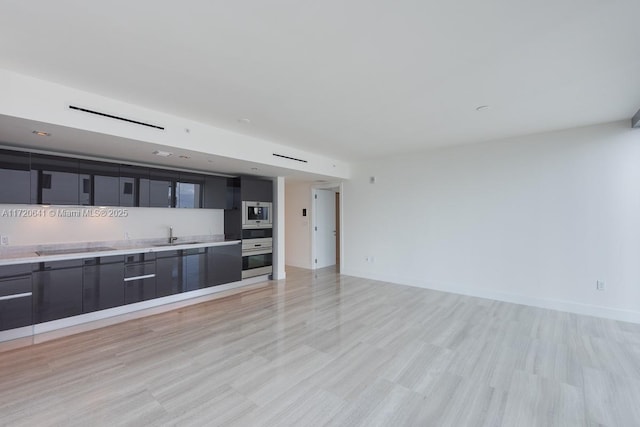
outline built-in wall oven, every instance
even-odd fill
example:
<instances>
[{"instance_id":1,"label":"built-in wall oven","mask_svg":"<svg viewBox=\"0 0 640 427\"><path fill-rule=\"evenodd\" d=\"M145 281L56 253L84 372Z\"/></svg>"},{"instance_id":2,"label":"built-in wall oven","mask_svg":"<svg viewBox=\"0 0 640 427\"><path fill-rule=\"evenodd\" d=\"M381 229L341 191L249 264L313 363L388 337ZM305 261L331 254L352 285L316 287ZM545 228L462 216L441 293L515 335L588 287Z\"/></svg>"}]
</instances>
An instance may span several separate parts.
<instances>
[{"instance_id":1,"label":"built-in wall oven","mask_svg":"<svg viewBox=\"0 0 640 427\"><path fill-rule=\"evenodd\" d=\"M243 264L242 271L242 279L263 275L272 274L273 269L272 264L272 228L243 228L242 233L242 260Z\"/></svg>"},{"instance_id":2,"label":"built-in wall oven","mask_svg":"<svg viewBox=\"0 0 640 427\"><path fill-rule=\"evenodd\" d=\"M272 202L247 201L242 201L242 228L272 228Z\"/></svg>"}]
</instances>

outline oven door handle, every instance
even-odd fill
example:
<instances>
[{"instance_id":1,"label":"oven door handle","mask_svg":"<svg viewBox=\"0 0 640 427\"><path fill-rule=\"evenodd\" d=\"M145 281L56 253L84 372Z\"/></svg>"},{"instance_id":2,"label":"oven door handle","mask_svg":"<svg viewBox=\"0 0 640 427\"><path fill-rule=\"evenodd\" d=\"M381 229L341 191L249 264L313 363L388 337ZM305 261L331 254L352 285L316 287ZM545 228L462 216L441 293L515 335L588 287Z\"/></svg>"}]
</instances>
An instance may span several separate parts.
<instances>
[{"instance_id":1,"label":"oven door handle","mask_svg":"<svg viewBox=\"0 0 640 427\"><path fill-rule=\"evenodd\" d=\"M264 254L268 254L272 253L272 248L270 247L263 247L261 248L255 249L251 248L242 250L242 256L260 255Z\"/></svg>"}]
</instances>

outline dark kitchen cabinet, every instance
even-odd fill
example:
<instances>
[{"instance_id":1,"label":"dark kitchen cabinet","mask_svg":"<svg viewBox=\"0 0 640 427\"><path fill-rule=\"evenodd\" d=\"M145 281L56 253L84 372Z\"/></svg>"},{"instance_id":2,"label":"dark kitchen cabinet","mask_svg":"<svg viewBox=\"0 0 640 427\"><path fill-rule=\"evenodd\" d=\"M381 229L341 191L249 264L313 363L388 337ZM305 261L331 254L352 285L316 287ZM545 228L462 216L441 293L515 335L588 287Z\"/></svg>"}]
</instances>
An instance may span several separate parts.
<instances>
[{"instance_id":1,"label":"dark kitchen cabinet","mask_svg":"<svg viewBox=\"0 0 640 427\"><path fill-rule=\"evenodd\" d=\"M205 178L203 196L203 207L209 209L223 209L227 208L227 178L215 176L206 176Z\"/></svg>"},{"instance_id":2,"label":"dark kitchen cabinet","mask_svg":"<svg viewBox=\"0 0 640 427\"><path fill-rule=\"evenodd\" d=\"M226 207L224 213L224 227L225 239L230 240L237 240L241 239L242 225L241 194L241 180L238 178L230 178L227 180L226 199Z\"/></svg>"},{"instance_id":3,"label":"dark kitchen cabinet","mask_svg":"<svg viewBox=\"0 0 640 427\"><path fill-rule=\"evenodd\" d=\"M36 154L31 154L31 202L35 204L74 205L78 205L80 201L80 187L79 164L79 160L69 158ZM86 189L86 181L83 181L83 190Z\"/></svg>"},{"instance_id":4,"label":"dark kitchen cabinet","mask_svg":"<svg viewBox=\"0 0 640 427\"><path fill-rule=\"evenodd\" d=\"M207 286L212 286L239 281L242 279L242 260L241 243L231 245L207 247L207 278L206 280Z\"/></svg>"},{"instance_id":5,"label":"dark kitchen cabinet","mask_svg":"<svg viewBox=\"0 0 640 427\"><path fill-rule=\"evenodd\" d=\"M124 304L124 256L110 256L108 257L100 257L85 259L83 261L83 312L86 313L105 309L120 306Z\"/></svg>"},{"instance_id":6,"label":"dark kitchen cabinet","mask_svg":"<svg viewBox=\"0 0 640 427\"><path fill-rule=\"evenodd\" d=\"M162 297L177 294L183 292L185 287L185 281L183 257L183 250L170 250L157 253L156 264L156 297Z\"/></svg>"},{"instance_id":7,"label":"dark kitchen cabinet","mask_svg":"<svg viewBox=\"0 0 640 427\"><path fill-rule=\"evenodd\" d=\"M31 200L30 195L31 188L30 157L29 153L6 150L0 150L0 189L0 204L29 204Z\"/></svg>"},{"instance_id":8,"label":"dark kitchen cabinet","mask_svg":"<svg viewBox=\"0 0 640 427\"><path fill-rule=\"evenodd\" d=\"M188 249L183 251L183 264L185 281L184 282L184 291L190 291L207 287L206 273L207 269L207 259L206 248L196 248L194 249Z\"/></svg>"},{"instance_id":9,"label":"dark kitchen cabinet","mask_svg":"<svg viewBox=\"0 0 640 427\"><path fill-rule=\"evenodd\" d=\"M119 183L119 202L121 207L150 207L150 172L149 168L138 166L124 165L120 165L119 172L120 172Z\"/></svg>"},{"instance_id":10,"label":"dark kitchen cabinet","mask_svg":"<svg viewBox=\"0 0 640 427\"><path fill-rule=\"evenodd\" d=\"M149 207L175 207L175 189L179 176L178 172L158 169L150 169L149 196Z\"/></svg>"},{"instance_id":11,"label":"dark kitchen cabinet","mask_svg":"<svg viewBox=\"0 0 640 427\"><path fill-rule=\"evenodd\" d=\"M128 304L152 299L156 297L156 266L155 262L156 256L152 253L140 253L142 254L128 255L125 256L124 287L124 292L125 304Z\"/></svg>"},{"instance_id":12,"label":"dark kitchen cabinet","mask_svg":"<svg viewBox=\"0 0 640 427\"><path fill-rule=\"evenodd\" d=\"M33 325L32 295L31 267L28 263L23 265L0 266L0 331L8 330ZM0 341L3 341L3 334L0 332Z\"/></svg>"},{"instance_id":13,"label":"dark kitchen cabinet","mask_svg":"<svg viewBox=\"0 0 640 427\"><path fill-rule=\"evenodd\" d=\"M85 160L79 160L79 166L80 188L80 204L90 206L119 206L119 182L120 178L119 167L117 164Z\"/></svg>"},{"instance_id":14,"label":"dark kitchen cabinet","mask_svg":"<svg viewBox=\"0 0 640 427\"><path fill-rule=\"evenodd\" d=\"M228 178L226 184L226 204L225 209L232 210L241 210L241 205L242 201L241 194L241 178Z\"/></svg>"},{"instance_id":15,"label":"dark kitchen cabinet","mask_svg":"<svg viewBox=\"0 0 640 427\"><path fill-rule=\"evenodd\" d=\"M35 323L45 322L81 314L83 302L83 271L82 260L45 262L34 264L34 270L32 275L34 299Z\"/></svg>"},{"instance_id":16,"label":"dark kitchen cabinet","mask_svg":"<svg viewBox=\"0 0 640 427\"><path fill-rule=\"evenodd\" d=\"M176 202L175 206L178 208L202 208L202 193L205 186L205 175L193 173L180 172L178 180L176 184Z\"/></svg>"},{"instance_id":17,"label":"dark kitchen cabinet","mask_svg":"<svg viewBox=\"0 0 640 427\"><path fill-rule=\"evenodd\" d=\"M241 177L241 201L248 201L273 202L273 181L247 177Z\"/></svg>"}]
</instances>

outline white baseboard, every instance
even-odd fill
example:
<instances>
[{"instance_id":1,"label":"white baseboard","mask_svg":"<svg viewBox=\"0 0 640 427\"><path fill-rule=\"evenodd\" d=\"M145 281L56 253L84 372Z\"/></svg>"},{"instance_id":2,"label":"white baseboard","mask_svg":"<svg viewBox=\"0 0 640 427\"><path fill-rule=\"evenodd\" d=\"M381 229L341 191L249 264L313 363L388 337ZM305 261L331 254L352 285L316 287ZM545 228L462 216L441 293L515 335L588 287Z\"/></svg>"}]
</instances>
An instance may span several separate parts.
<instances>
[{"instance_id":1,"label":"white baseboard","mask_svg":"<svg viewBox=\"0 0 640 427\"><path fill-rule=\"evenodd\" d=\"M368 279L446 292L519 304L597 317L640 324L640 312L636 311L588 304L571 301L533 297L524 295L503 293L494 291L456 286L450 286L424 281L419 279L405 278L394 276L376 275L369 272L365 272L349 269L344 269L340 274Z\"/></svg>"}]
</instances>

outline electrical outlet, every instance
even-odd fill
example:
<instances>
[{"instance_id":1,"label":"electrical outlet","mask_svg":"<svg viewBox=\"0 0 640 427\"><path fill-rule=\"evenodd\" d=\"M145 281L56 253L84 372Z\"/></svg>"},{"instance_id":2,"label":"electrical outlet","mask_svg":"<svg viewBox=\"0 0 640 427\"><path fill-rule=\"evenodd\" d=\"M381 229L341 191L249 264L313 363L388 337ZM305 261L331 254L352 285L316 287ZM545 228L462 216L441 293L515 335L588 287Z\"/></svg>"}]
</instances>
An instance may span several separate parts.
<instances>
[{"instance_id":1,"label":"electrical outlet","mask_svg":"<svg viewBox=\"0 0 640 427\"><path fill-rule=\"evenodd\" d=\"M0 245L5 246L9 245L9 236L3 235L4 236L0 236Z\"/></svg>"},{"instance_id":2,"label":"electrical outlet","mask_svg":"<svg viewBox=\"0 0 640 427\"><path fill-rule=\"evenodd\" d=\"M600 280L597 280L596 283L596 289L599 291L604 291L605 289L605 282Z\"/></svg>"}]
</instances>

